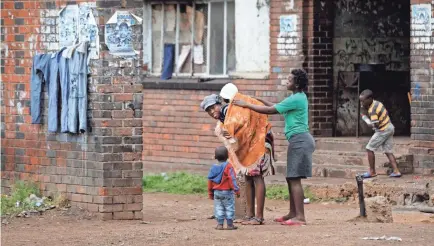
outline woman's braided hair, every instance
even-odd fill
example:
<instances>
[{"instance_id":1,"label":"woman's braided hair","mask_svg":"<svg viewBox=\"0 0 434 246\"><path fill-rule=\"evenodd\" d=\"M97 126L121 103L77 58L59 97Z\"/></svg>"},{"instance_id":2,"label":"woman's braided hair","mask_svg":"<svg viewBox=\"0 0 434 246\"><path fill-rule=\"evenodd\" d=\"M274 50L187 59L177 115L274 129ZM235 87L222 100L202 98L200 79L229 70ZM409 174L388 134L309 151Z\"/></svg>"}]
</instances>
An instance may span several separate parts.
<instances>
[{"instance_id":1,"label":"woman's braided hair","mask_svg":"<svg viewBox=\"0 0 434 246\"><path fill-rule=\"evenodd\" d=\"M295 69L291 71L291 73L294 77L293 78L294 83L297 85L298 85L298 89L303 90L307 89L308 81L307 73L302 69Z\"/></svg>"}]
</instances>

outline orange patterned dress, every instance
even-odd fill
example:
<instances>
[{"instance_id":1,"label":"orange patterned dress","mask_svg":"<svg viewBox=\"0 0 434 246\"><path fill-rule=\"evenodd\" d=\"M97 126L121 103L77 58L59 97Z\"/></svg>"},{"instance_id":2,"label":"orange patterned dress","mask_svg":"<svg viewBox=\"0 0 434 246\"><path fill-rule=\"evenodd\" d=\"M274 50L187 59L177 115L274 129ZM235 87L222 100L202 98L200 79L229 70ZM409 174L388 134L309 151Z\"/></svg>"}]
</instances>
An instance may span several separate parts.
<instances>
[{"instance_id":1,"label":"orange patterned dress","mask_svg":"<svg viewBox=\"0 0 434 246\"><path fill-rule=\"evenodd\" d=\"M256 176L260 175L265 176L274 174L273 161L273 139L271 131L271 125L268 121L268 115L260 114L249 109L240 107L230 104L225 116L224 123L218 121L215 133L228 149L230 160L237 172L249 176ZM237 93L233 99L242 100L249 103L259 105L264 105L257 100L242 94ZM232 137L232 139L227 139L222 135L223 130L227 131Z\"/></svg>"}]
</instances>

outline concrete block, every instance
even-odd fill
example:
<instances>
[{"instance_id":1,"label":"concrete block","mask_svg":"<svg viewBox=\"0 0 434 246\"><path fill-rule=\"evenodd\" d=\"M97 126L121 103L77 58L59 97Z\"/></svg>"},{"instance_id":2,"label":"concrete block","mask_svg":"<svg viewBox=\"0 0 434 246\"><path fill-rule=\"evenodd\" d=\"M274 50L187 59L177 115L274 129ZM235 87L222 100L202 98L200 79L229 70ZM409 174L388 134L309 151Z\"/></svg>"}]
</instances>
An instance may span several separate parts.
<instances>
[{"instance_id":1,"label":"concrete block","mask_svg":"<svg viewBox=\"0 0 434 246\"><path fill-rule=\"evenodd\" d=\"M124 212L114 212L113 215L113 219L118 220L130 220L134 219L134 212L130 211L126 211Z\"/></svg>"},{"instance_id":2,"label":"concrete block","mask_svg":"<svg viewBox=\"0 0 434 246\"><path fill-rule=\"evenodd\" d=\"M369 198L365 199L366 210L367 220L368 222L385 223L391 223L393 222L392 211L392 207L388 202L386 198L382 196L376 196Z\"/></svg>"}]
</instances>

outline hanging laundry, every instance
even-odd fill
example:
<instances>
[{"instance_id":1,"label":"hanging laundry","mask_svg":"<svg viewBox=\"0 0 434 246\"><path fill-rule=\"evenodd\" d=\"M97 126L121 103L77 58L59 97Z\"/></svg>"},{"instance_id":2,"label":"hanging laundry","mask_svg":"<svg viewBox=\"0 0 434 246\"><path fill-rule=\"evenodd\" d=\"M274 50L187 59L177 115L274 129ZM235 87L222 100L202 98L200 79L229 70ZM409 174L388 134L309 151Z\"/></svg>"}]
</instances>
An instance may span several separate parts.
<instances>
[{"instance_id":1,"label":"hanging laundry","mask_svg":"<svg viewBox=\"0 0 434 246\"><path fill-rule=\"evenodd\" d=\"M50 69L49 80L47 84L48 88L48 132L57 132L58 128L58 104L59 100L58 96L59 90L59 63L62 53L65 48L64 48L57 52L51 55L51 57L49 69Z\"/></svg>"},{"instance_id":2,"label":"hanging laundry","mask_svg":"<svg viewBox=\"0 0 434 246\"><path fill-rule=\"evenodd\" d=\"M69 86L68 109L68 131L72 133L76 133L79 131L83 134L87 129L87 78L89 70L87 63L89 43L87 42L81 42L77 47L70 58L69 63L69 79L70 77Z\"/></svg>"},{"instance_id":3,"label":"hanging laundry","mask_svg":"<svg viewBox=\"0 0 434 246\"><path fill-rule=\"evenodd\" d=\"M68 51L67 49L63 50L63 51L59 61L59 76L60 80L61 96L61 115L60 120L61 130L59 130L63 133L67 133L68 131L68 109L69 87L70 80L69 71L69 59L67 59L66 55Z\"/></svg>"},{"instance_id":4,"label":"hanging laundry","mask_svg":"<svg viewBox=\"0 0 434 246\"><path fill-rule=\"evenodd\" d=\"M50 65L51 55L47 54L38 54L33 57L33 62L31 74L31 110L32 124L41 124L41 98L42 88L43 84L48 82L50 77L49 70L50 72Z\"/></svg>"},{"instance_id":5,"label":"hanging laundry","mask_svg":"<svg viewBox=\"0 0 434 246\"><path fill-rule=\"evenodd\" d=\"M61 108L60 124L62 133L68 132L75 133L79 132L84 133L87 129L87 85L89 70L88 64L89 48L89 42L84 42L67 48L62 48L60 51L53 54L41 54L34 56L33 61L31 79L31 115L33 124L41 124L41 96L43 83L47 86L48 94L48 132L57 132L59 123L58 106L59 108L59 86L60 84Z\"/></svg>"},{"instance_id":6,"label":"hanging laundry","mask_svg":"<svg viewBox=\"0 0 434 246\"><path fill-rule=\"evenodd\" d=\"M161 75L161 79L164 80L168 80L172 78L172 76L174 68L174 59L175 45L173 44L164 44L164 51L163 66L163 70Z\"/></svg>"}]
</instances>

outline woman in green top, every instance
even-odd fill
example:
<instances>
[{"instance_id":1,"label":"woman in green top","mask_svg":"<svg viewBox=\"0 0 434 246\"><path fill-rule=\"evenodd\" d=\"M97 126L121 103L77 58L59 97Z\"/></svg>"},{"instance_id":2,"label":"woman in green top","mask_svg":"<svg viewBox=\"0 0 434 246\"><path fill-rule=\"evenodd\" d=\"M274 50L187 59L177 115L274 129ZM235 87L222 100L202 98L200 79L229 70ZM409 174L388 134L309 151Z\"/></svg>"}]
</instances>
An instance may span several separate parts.
<instances>
[{"instance_id":1,"label":"woman in green top","mask_svg":"<svg viewBox=\"0 0 434 246\"><path fill-rule=\"evenodd\" d=\"M315 141L309 132L308 121L308 102L307 97L304 91L307 87L308 80L306 72L301 69L296 69L292 71L287 83L287 89L293 91L293 94L277 104L272 103L264 100L259 99L265 106L254 105L248 104L242 101L234 101L233 103L238 106L245 107L262 114L283 114L285 122L285 134L289 143L287 155L287 170L286 177L290 199L289 214L275 219L274 221L279 222L283 225L305 225L306 223L304 212L304 195L303 188L300 180L312 176L312 155L315 149Z\"/></svg>"}]
</instances>

